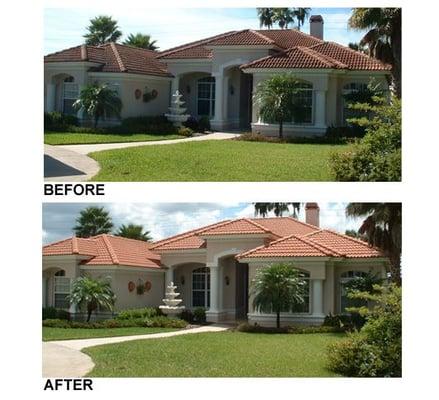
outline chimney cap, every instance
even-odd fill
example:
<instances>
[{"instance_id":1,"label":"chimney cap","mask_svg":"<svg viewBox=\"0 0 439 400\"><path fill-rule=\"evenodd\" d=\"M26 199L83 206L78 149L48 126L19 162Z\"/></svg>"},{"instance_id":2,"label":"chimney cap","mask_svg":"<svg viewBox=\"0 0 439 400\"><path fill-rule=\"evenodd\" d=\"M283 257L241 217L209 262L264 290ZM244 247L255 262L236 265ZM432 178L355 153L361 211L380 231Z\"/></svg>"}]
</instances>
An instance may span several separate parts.
<instances>
[{"instance_id":1,"label":"chimney cap","mask_svg":"<svg viewBox=\"0 0 439 400\"><path fill-rule=\"evenodd\" d=\"M323 24L324 20L323 22L323 17L320 15L312 15L311 17L310 15L309 22L322 22Z\"/></svg>"},{"instance_id":2,"label":"chimney cap","mask_svg":"<svg viewBox=\"0 0 439 400\"><path fill-rule=\"evenodd\" d=\"M314 202L308 202L310 203L306 203L305 207L306 211L308 209L319 209L318 203Z\"/></svg>"}]
</instances>

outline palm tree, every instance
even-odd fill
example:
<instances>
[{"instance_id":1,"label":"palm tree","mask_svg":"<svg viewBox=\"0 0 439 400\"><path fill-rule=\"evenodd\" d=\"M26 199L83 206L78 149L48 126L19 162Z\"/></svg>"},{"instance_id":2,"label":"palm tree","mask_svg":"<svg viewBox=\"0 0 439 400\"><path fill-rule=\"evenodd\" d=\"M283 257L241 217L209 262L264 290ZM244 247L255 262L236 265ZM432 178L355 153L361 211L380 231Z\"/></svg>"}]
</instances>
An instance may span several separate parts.
<instances>
[{"instance_id":1,"label":"palm tree","mask_svg":"<svg viewBox=\"0 0 439 400\"><path fill-rule=\"evenodd\" d=\"M84 35L87 45L99 45L111 42L117 42L122 35L122 33L117 25L117 21L113 20L111 16L101 15L90 20L90 24L87 28L88 33Z\"/></svg>"},{"instance_id":2,"label":"palm tree","mask_svg":"<svg viewBox=\"0 0 439 400\"><path fill-rule=\"evenodd\" d=\"M146 34L139 33L135 34L130 34L127 39L123 43L124 45L128 45L140 48L152 50L156 50L159 48L155 45L156 41L157 40L151 40L151 36Z\"/></svg>"},{"instance_id":3,"label":"palm tree","mask_svg":"<svg viewBox=\"0 0 439 400\"><path fill-rule=\"evenodd\" d=\"M265 27L266 27L271 30L274 21L273 20L274 15L273 14L273 8L257 8L257 12L259 20L260 26L260 28Z\"/></svg>"},{"instance_id":4,"label":"palm tree","mask_svg":"<svg viewBox=\"0 0 439 400\"><path fill-rule=\"evenodd\" d=\"M71 292L68 297L71 304L78 305L81 309L86 308L87 312L87 322L89 322L91 317L92 312L96 310L98 306L112 311L116 298L109 281L105 280L94 279L87 277L78 277L73 283Z\"/></svg>"},{"instance_id":5,"label":"palm tree","mask_svg":"<svg viewBox=\"0 0 439 400\"><path fill-rule=\"evenodd\" d=\"M349 44L348 42L348 47L353 50L355 50L361 52L365 54L369 54L368 52L368 48L362 44L358 43L350 42Z\"/></svg>"},{"instance_id":6,"label":"palm tree","mask_svg":"<svg viewBox=\"0 0 439 400\"><path fill-rule=\"evenodd\" d=\"M283 311L290 311L295 305L304 303L305 289L306 282L303 278L301 273L290 264L284 263L274 264L267 268L263 268L258 271L252 283L253 305L257 311L268 312L276 312L276 327L280 329L280 313Z\"/></svg>"},{"instance_id":7,"label":"palm tree","mask_svg":"<svg viewBox=\"0 0 439 400\"><path fill-rule=\"evenodd\" d=\"M293 206L293 215L296 219L298 211L300 211L301 203L253 203L255 210L255 215L257 216L259 215L265 218L270 211L274 211L275 217L282 217L283 213L289 211L289 206Z\"/></svg>"},{"instance_id":8,"label":"palm tree","mask_svg":"<svg viewBox=\"0 0 439 400\"><path fill-rule=\"evenodd\" d=\"M122 224L118 229L114 236L118 236L133 239L144 241L148 242L152 240L152 238L149 231L143 231L144 227L141 225L131 224L127 224L129 225Z\"/></svg>"},{"instance_id":9,"label":"palm tree","mask_svg":"<svg viewBox=\"0 0 439 400\"><path fill-rule=\"evenodd\" d=\"M273 11L273 21L278 23L278 24L281 29L287 29L289 24L293 22L294 22L294 15L292 10L288 8L274 8Z\"/></svg>"},{"instance_id":10,"label":"palm tree","mask_svg":"<svg viewBox=\"0 0 439 400\"><path fill-rule=\"evenodd\" d=\"M75 233L78 237L86 238L100 234L105 234L111 232L113 225L111 218L109 214L103 207L90 206L81 211L79 216L76 220L77 225L73 229Z\"/></svg>"},{"instance_id":11,"label":"palm tree","mask_svg":"<svg viewBox=\"0 0 439 400\"><path fill-rule=\"evenodd\" d=\"M266 122L279 123L279 138L283 138L283 123L295 119L299 119L302 114L303 106L296 95L301 92L300 82L290 73L275 74L270 78L260 82L257 86L254 99L259 107L259 113L262 119Z\"/></svg>"},{"instance_id":12,"label":"palm tree","mask_svg":"<svg viewBox=\"0 0 439 400\"><path fill-rule=\"evenodd\" d=\"M392 65L392 84L395 94L399 99L401 96L401 8L354 8L349 21L349 26L354 29L361 30L368 30L359 43L368 46L370 55L382 61Z\"/></svg>"},{"instance_id":13,"label":"palm tree","mask_svg":"<svg viewBox=\"0 0 439 400\"><path fill-rule=\"evenodd\" d=\"M94 127L96 128L101 117L113 115L120 119L120 113L122 109L122 102L116 90L109 88L107 84L93 84L91 85L87 85L81 92L78 99L73 103L73 107L77 110L84 110L88 115L94 119Z\"/></svg>"},{"instance_id":14,"label":"palm tree","mask_svg":"<svg viewBox=\"0 0 439 400\"><path fill-rule=\"evenodd\" d=\"M400 203L348 203L346 210L346 215L350 217L361 217L365 218L359 228L358 232L365 235L370 245L378 247L389 257L390 263L390 274L391 278L397 285L401 285L401 260L402 238L401 230L402 228L402 211Z\"/></svg>"},{"instance_id":15,"label":"palm tree","mask_svg":"<svg viewBox=\"0 0 439 400\"><path fill-rule=\"evenodd\" d=\"M302 25L303 26L306 19L310 12L311 8L293 8L293 10L292 12L297 21L297 25L299 32Z\"/></svg>"}]
</instances>

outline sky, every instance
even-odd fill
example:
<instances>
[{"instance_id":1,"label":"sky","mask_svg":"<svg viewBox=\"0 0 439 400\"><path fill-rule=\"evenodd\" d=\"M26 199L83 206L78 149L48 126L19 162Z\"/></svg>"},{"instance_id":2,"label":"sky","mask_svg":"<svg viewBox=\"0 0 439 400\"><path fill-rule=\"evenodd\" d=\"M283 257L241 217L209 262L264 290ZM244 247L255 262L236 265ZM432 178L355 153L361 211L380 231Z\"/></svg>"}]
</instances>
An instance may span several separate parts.
<instances>
[{"instance_id":1,"label":"sky","mask_svg":"<svg viewBox=\"0 0 439 400\"><path fill-rule=\"evenodd\" d=\"M255 8L151 8L147 9L123 8L113 9L109 7L101 8L45 8L44 13L44 54L46 54L75 46L83 42L83 36L91 18L100 15L110 15L117 20L119 26L123 33L122 41L131 33L142 33L151 35L152 39L156 40L160 50L164 50L168 48L232 30L251 29L259 29L259 23ZM358 42L365 33L352 30L347 27L347 22L351 13L351 8L311 8L311 14L321 14L324 19L324 39L346 45L350 42ZM307 21L301 29L304 33L309 33L309 24Z\"/></svg>"},{"instance_id":2,"label":"sky","mask_svg":"<svg viewBox=\"0 0 439 400\"><path fill-rule=\"evenodd\" d=\"M226 219L245 217L254 217L254 207L252 203L238 203L234 204L220 203L43 203L43 243L45 244L64 239L72 236L75 221L81 210L89 206L102 206L109 211L116 229L121 224L135 223L143 225L146 230L150 231L153 239L157 240ZM345 208L347 203L319 203L320 211L320 227L331 229L344 233L346 229L358 229L361 223L361 219L354 219L345 217ZM303 206L297 218L302 221L306 221Z\"/></svg>"}]
</instances>

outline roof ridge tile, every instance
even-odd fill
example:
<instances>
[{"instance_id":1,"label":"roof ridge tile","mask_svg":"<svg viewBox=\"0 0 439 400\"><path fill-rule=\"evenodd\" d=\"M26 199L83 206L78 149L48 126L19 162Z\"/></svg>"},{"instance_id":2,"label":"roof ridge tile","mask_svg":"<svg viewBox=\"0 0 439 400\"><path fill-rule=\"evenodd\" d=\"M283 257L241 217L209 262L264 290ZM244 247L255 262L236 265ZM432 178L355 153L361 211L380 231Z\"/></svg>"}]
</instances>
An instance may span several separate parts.
<instances>
[{"instance_id":1,"label":"roof ridge tile","mask_svg":"<svg viewBox=\"0 0 439 400\"><path fill-rule=\"evenodd\" d=\"M111 244L107 235L106 234L102 234L102 239L109 253L111 259L114 264L119 265L119 261L117 256Z\"/></svg>"},{"instance_id":2,"label":"roof ridge tile","mask_svg":"<svg viewBox=\"0 0 439 400\"><path fill-rule=\"evenodd\" d=\"M117 62L119 67L122 72L124 72L127 70L120 55L116 46L114 42L111 42L110 44L111 50L112 50Z\"/></svg>"}]
</instances>

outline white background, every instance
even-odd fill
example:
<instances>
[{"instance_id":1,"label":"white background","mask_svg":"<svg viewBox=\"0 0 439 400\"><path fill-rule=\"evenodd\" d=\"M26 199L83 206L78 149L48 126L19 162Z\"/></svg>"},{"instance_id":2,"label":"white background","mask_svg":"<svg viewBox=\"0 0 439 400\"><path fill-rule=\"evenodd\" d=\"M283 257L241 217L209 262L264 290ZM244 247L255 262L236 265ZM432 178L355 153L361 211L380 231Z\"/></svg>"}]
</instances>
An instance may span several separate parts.
<instances>
[{"instance_id":1,"label":"white background","mask_svg":"<svg viewBox=\"0 0 439 400\"><path fill-rule=\"evenodd\" d=\"M42 11L44 6L86 7L106 4L113 12L119 7L147 7L147 1L78 1L25 1L3 2L1 11L2 41L0 53L2 138L1 155L2 190L0 211L2 218L1 241L3 273L1 277L2 396L38 397L49 396L67 397L78 396L112 399L199 398L248 398L255 399L280 398L335 399L430 398L437 397L438 321L439 296L438 283L438 165L438 52L439 11L435 1L368 1L364 4L356 2L354 6L403 6L403 184L322 183L188 184L107 184L107 197L95 201L159 202L164 201L239 201L244 202L267 201L403 201L403 282L404 292L403 379L98 379L94 379L94 392L42 392L44 381L41 377L41 201L94 201L90 198L42 198L43 172L43 53L42 48L43 26ZM209 6L222 7L265 6L350 7L354 2L338 1L259 2L258 1L210 1ZM160 1L161 7L184 6L206 6L206 1Z\"/></svg>"}]
</instances>

